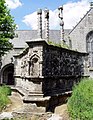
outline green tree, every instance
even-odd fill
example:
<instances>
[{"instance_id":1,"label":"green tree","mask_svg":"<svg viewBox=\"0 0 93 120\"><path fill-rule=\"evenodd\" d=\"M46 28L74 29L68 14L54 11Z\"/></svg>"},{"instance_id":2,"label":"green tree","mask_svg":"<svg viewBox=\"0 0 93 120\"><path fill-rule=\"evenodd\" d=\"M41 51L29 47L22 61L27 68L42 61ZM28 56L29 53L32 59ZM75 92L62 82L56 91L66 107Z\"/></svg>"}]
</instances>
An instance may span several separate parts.
<instances>
[{"instance_id":1,"label":"green tree","mask_svg":"<svg viewBox=\"0 0 93 120\"><path fill-rule=\"evenodd\" d=\"M10 11L7 6L5 0L0 0L0 57L6 53L7 51L11 50L13 46L12 43L9 42L10 39L13 39L15 35L16 25L14 22L14 20L12 16L10 15Z\"/></svg>"}]
</instances>

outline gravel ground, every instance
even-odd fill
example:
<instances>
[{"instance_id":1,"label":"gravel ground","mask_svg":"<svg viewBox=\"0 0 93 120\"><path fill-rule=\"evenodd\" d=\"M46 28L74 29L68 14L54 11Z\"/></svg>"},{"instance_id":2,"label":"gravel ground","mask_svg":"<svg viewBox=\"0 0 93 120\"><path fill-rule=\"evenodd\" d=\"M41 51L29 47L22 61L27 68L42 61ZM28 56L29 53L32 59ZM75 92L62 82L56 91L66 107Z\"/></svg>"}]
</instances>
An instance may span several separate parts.
<instances>
[{"instance_id":1,"label":"gravel ground","mask_svg":"<svg viewBox=\"0 0 93 120\"><path fill-rule=\"evenodd\" d=\"M7 119L11 119L12 117L13 119L12 112L2 112L0 115L0 120Z\"/></svg>"},{"instance_id":2,"label":"gravel ground","mask_svg":"<svg viewBox=\"0 0 93 120\"><path fill-rule=\"evenodd\" d=\"M12 110L13 112L14 110L22 108L23 104L23 103L19 94L18 93L14 93L14 91L10 97L9 95L10 101L11 99L11 104L7 106L6 110L0 114L0 120L7 118L10 118L8 119L13 118L12 114ZM69 118L69 116L67 110L67 104L62 104L64 105L61 105L55 108L55 111L53 115L52 113L52 116L50 118L46 119L45 118L43 119L43 118L39 120L71 120ZM32 120L32 118L30 119Z\"/></svg>"},{"instance_id":3,"label":"gravel ground","mask_svg":"<svg viewBox=\"0 0 93 120\"><path fill-rule=\"evenodd\" d=\"M10 97L9 95L10 101L11 99L11 104L7 106L6 110L4 111L8 112L12 112L12 111L21 107L22 107L23 103L19 94L18 93L14 93L14 91Z\"/></svg>"}]
</instances>

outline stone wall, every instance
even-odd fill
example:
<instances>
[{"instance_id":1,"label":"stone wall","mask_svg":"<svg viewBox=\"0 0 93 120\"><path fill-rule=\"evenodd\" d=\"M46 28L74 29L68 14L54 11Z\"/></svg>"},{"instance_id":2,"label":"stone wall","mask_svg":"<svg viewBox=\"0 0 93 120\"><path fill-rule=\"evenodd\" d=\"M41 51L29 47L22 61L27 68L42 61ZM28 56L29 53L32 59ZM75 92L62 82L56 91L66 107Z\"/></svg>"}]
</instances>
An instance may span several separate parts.
<instances>
[{"instance_id":1,"label":"stone wall","mask_svg":"<svg viewBox=\"0 0 93 120\"><path fill-rule=\"evenodd\" d=\"M84 16L78 23L71 31L69 34L70 39L69 37L70 41L71 40L72 45L72 49L75 50L82 52L86 52L86 40L87 34L91 31L93 31L93 21L92 23L93 15L93 6Z\"/></svg>"},{"instance_id":2,"label":"stone wall","mask_svg":"<svg viewBox=\"0 0 93 120\"><path fill-rule=\"evenodd\" d=\"M44 47L44 57L43 55L44 62L43 67L44 65L43 72L43 76L48 77L56 77L71 76L82 76L84 73L84 67L83 62L84 58L84 54L82 54L78 52L73 51L66 49L56 47L52 46L46 46L48 47Z\"/></svg>"},{"instance_id":3,"label":"stone wall","mask_svg":"<svg viewBox=\"0 0 93 120\"><path fill-rule=\"evenodd\" d=\"M15 81L16 85L15 86L18 91L22 94L23 94L23 101L25 102L36 103L37 106L41 106L47 108L43 110L45 111L49 109L50 104L49 102L53 96L65 95L66 94L71 93L71 92L73 85L79 82L81 77L87 75L84 73L88 73L87 62L87 54L74 51L50 45L49 46L45 40L35 40L33 41L27 41L27 43L29 47L23 51L24 52L19 55L15 56Z\"/></svg>"},{"instance_id":4,"label":"stone wall","mask_svg":"<svg viewBox=\"0 0 93 120\"><path fill-rule=\"evenodd\" d=\"M88 52L89 54L89 59L88 57L89 61L89 66L90 72L89 70L90 76L92 79L93 77L93 53L92 55L93 50L93 46L91 45L93 40L93 21L92 23L93 17L93 6L91 6L90 9L84 16L71 31L69 34L69 41L71 45L70 45L74 51L75 50L76 50L80 52Z\"/></svg>"},{"instance_id":5,"label":"stone wall","mask_svg":"<svg viewBox=\"0 0 93 120\"><path fill-rule=\"evenodd\" d=\"M64 94L62 93L71 91L74 84L80 81L80 78L85 75L85 67L84 62L87 63L87 59L85 62L85 58L86 54L81 53L74 51L69 50L67 49L56 47L50 45L46 45L45 47L44 45L43 63L43 73L44 79L45 77L43 84L44 82L43 90L45 95L49 95Z\"/></svg>"}]
</instances>

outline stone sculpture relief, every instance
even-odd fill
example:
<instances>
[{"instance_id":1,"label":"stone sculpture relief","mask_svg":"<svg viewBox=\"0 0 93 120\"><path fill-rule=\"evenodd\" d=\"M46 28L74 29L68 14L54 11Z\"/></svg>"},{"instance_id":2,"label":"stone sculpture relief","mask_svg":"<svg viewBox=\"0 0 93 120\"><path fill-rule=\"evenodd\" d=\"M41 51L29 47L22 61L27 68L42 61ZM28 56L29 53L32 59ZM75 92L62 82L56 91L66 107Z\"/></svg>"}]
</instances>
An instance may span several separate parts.
<instances>
[{"instance_id":1,"label":"stone sculpture relief","mask_svg":"<svg viewBox=\"0 0 93 120\"><path fill-rule=\"evenodd\" d=\"M26 56L21 59L21 76L24 77L29 76L38 77L39 75L39 62L40 64L39 59L40 59L38 55L34 54L35 55L29 56L29 58Z\"/></svg>"},{"instance_id":2,"label":"stone sculpture relief","mask_svg":"<svg viewBox=\"0 0 93 120\"><path fill-rule=\"evenodd\" d=\"M28 73L28 64L27 57L23 57L21 61L21 74L22 76L26 76Z\"/></svg>"},{"instance_id":3,"label":"stone sculpture relief","mask_svg":"<svg viewBox=\"0 0 93 120\"><path fill-rule=\"evenodd\" d=\"M39 75L39 57L37 55L33 55L30 59L29 64L29 75L31 76L38 77Z\"/></svg>"}]
</instances>

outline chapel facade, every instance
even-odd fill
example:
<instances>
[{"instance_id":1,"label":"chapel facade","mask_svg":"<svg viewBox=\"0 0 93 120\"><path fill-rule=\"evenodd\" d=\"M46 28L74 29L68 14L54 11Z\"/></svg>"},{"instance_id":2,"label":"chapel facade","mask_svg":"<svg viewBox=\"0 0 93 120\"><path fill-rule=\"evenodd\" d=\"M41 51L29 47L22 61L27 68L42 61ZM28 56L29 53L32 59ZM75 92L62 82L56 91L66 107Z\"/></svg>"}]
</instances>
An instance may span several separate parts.
<instances>
[{"instance_id":1,"label":"chapel facade","mask_svg":"<svg viewBox=\"0 0 93 120\"><path fill-rule=\"evenodd\" d=\"M90 4L90 8L89 10L84 16L77 24L69 33L69 39L70 47L74 50L81 52L85 52L89 54L88 57L89 64L88 65L89 69L90 77L93 77L93 3Z\"/></svg>"}]
</instances>

